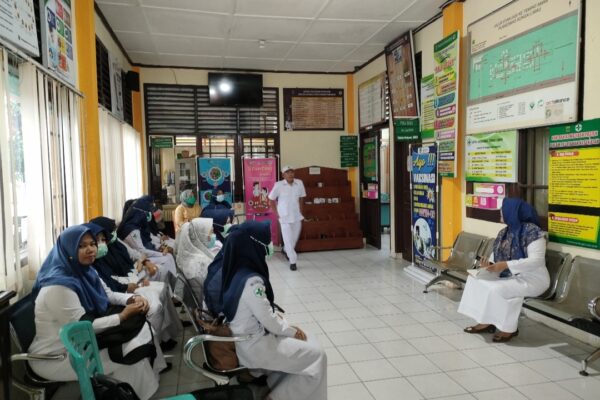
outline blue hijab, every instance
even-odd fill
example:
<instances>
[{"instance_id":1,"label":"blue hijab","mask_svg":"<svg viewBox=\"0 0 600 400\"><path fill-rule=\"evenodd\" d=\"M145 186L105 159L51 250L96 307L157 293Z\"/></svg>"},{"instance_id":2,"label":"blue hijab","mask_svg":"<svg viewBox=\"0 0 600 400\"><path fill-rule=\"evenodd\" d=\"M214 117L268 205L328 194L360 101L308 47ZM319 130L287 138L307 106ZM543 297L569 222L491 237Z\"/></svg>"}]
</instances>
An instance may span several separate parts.
<instances>
[{"instance_id":1,"label":"blue hijab","mask_svg":"<svg viewBox=\"0 0 600 400\"><path fill-rule=\"evenodd\" d=\"M134 230L139 230L144 247L150 250L156 250L152 243L147 216L154 211L153 200L152 196L146 195L139 198L127 209L117 231L118 237L123 240Z\"/></svg>"},{"instance_id":2,"label":"blue hijab","mask_svg":"<svg viewBox=\"0 0 600 400\"><path fill-rule=\"evenodd\" d=\"M84 235L92 232L87 226L77 225L66 229L62 232L53 248L42 265L32 290L34 299L43 287L54 285L64 286L76 292L80 302L86 312L101 316L105 314L109 303L108 298L97 273L91 266L84 266L79 263L78 258L79 245Z\"/></svg>"},{"instance_id":3,"label":"blue hijab","mask_svg":"<svg viewBox=\"0 0 600 400\"><path fill-rule=\"evenodd\" d=\"M235 316L246 281L253 276L260 276L265 284L267 298L272 306L274 305L274 294L269 279L268 266L265 259L267 252L267 247L271 240L270 224L267 222L247 221L233 229L228 236L223 248L222 285L223 313L230 322Z\"/></svg>"},{"instance_id":4,"label":"blue hijab","mask_svg":"<svg viewBox=\"0 0 600 400\"><path fill-rule=\"evenodd\" d=\"M539 225L539 219L536 210L529 203L517 198L504 198L502 206L502 217L507 227L500 231L494 243L494 258L495 262L521 259L527 257L527 246L534 241L544 236L544 232Z\"/></svg>"}]
</instances>

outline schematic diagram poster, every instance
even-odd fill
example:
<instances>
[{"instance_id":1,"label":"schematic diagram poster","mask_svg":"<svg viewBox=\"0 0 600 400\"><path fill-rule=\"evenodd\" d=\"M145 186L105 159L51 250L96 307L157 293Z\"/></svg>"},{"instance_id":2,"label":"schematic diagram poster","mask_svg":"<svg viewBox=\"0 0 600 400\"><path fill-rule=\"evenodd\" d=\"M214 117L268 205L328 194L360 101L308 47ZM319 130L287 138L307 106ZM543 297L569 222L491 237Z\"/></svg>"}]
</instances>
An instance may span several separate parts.
<instances>
[{"instance_id":1,"label":"schematic diagram poster","mask_svg":"<svg viewBox=\"0 0 600 400\"><path fill-rule=\"evenodd\" d=\"M580 16L581 0L516 0L495 12L475 22L468 27L469 57L469 80L467 94L467 133L477 133L556 124L575 121L577 117Z\"/></svg>"}]
</instances>

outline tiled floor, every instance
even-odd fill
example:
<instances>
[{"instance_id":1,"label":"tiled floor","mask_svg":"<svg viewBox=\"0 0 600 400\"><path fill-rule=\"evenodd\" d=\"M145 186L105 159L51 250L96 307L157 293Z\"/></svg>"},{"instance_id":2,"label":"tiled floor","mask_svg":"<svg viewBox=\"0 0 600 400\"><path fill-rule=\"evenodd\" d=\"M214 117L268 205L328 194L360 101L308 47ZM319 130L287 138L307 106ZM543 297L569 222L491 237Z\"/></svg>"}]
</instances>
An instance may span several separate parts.
<instances>
[{"instance_id":1,"label":"tiled floor","mask_svg":"<svg viewBox=\"0 0 600 400\"><path fill-rule=\"evenodd\" d=\"M279 253L269 261L276 302L285 309L288 320L317 336L328 354L328 400L402 400L421 399L538 400L600 399L600 362L589 367L590 377L584 378L578 374L579 363L593 348L529 319L523 318L520 323L520 335L507 344L493 344L490 335L470 335L462 332L462 328L473 323L456 312L461 291L438 285L426 295L422 293L423 286L415 282L403 272L404 262L389 258L388 250L356 250L300 254L297 272L291 272ZM192 336L192 328L188 328L173 354L174 369L161 376L161 386L154 399L212 386L211 382L185 365L180 354L184 340Z\"/></svg>"}]
</instances>

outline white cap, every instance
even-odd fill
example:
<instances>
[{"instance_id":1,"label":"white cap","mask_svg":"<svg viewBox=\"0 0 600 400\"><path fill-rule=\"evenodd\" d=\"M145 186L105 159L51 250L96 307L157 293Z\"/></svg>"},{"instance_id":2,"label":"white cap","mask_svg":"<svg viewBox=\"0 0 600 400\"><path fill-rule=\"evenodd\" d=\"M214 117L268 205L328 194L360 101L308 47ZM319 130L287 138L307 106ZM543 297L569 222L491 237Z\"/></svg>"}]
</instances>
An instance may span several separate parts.
<instances>
[{"instance_id":1,"label":"white cap","mask_svg":"<svg viewBox=\"0 0 600 400\"><path fill-rule=\"evenodd\" d=\"M289 170L293 170L295 169L291 166L289 165L285 165L281 168L281 172L284 173L288 171Z\"/></svg>"}]
</instances>

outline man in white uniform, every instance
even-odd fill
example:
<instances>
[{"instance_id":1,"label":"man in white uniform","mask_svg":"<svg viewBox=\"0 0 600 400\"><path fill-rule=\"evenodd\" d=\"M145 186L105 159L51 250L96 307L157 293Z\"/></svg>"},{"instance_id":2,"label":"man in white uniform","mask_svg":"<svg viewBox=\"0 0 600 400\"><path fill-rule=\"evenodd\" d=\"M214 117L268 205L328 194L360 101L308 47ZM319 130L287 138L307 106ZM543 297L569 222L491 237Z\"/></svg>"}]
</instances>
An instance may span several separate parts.
<instances>
[{"instance_id":1,"label":"man in white uniform","mask_svg":"<svg viewBox=\"0 0 600 400\"><path fill-rule=\"evenodd\" d=\"M273 211L277 213L281 227L281 231L284 243L284 249L290 263L290 270L296 271L297 254L294 250L300 234L303 217L302 212L303 201L300 199L306 196L305 188L302 181L298 179L294 179L294 170L292 166L286 165L281 168L284 179L275 183L275 184L269 195L270 204Z\"/></svg>"}]
</instances>

